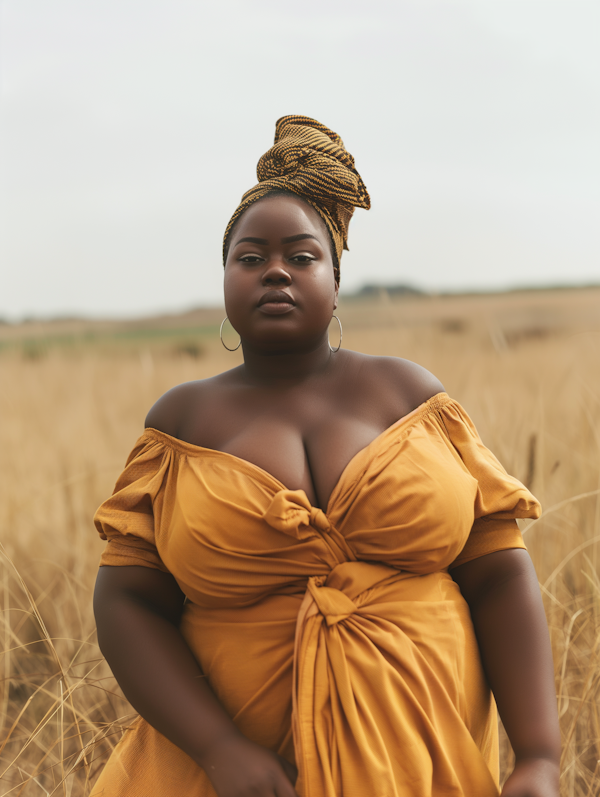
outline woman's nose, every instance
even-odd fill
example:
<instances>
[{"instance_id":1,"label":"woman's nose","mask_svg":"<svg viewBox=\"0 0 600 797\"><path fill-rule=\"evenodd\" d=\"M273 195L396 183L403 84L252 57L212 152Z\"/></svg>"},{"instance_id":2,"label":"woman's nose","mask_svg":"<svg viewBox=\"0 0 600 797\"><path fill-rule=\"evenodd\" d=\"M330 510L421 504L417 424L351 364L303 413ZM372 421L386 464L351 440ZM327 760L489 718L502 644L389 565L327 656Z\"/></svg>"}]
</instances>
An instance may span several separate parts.
<instances>
[{"instance_id":1,"label":"woman's nose","mask_svg":"<svg viewBox=\"0 0 600 797\"><path fill-rule=\"evenodd\" d=\"M262 284L291 284L291 276L284 263L279 259L274 259L268 263L262 275Z\"/></svg>"}]
</instances>

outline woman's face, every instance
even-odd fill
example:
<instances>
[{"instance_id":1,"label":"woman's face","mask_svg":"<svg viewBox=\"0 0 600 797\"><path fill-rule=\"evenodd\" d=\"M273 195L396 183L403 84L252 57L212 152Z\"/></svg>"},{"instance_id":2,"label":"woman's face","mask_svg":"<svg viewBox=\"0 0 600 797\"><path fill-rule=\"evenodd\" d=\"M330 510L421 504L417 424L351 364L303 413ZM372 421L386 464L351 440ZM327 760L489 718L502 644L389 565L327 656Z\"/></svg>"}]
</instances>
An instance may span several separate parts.
<instances>
[{"instance_id":1,"label":"woman's face","mask_svg":"<svg viewBox=\"0 0 600 797\"><path fill-rule=\"evenodd\" d=\"M224 287L226 312L231 323L242 338L243 344L272 351L301 350L315 346L323 341L337 303L338 287L335 282L330 239L326 228L317 212L299 198L285 196L265 197L249 207L234 228L226 261Z\"/></svg>"}]
</instances>

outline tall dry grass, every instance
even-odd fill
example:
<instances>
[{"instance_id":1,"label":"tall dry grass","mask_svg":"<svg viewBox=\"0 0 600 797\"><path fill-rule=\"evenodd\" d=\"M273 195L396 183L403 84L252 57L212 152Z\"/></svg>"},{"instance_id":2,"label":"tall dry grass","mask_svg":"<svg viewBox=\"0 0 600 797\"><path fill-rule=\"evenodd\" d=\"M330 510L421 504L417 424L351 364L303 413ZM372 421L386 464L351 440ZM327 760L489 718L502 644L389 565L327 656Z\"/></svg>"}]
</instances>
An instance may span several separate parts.
<instances>
[{"instance_id":1,"label":"tall dry grass","mask_svg":"<svg viewBox=\"0 0 600 797\"><path fill-rule=\"evenodd\" d=\"M203 341L203 353L191 346L167 346L156 337L121 349L98 346L52 347L11 346L0 355L0 538L1 644L0 745L0 795L87 795L97 773L133 716L98 652L91 609L91 592L101 547L91 523L95 508L109 493L152 402L173 384L213 374L239 362L239 354L224 353L214 336ZM540 579L552 637L564 749L561 780L563 797L597 797L600 793L600 575L600 357L600 292L390 301L384 294L376 304L347 303L341 310L345 346L372 353L395 354L420 362L439 376L449 392L469 410L485 440L509 470L531 487L546 508L541 520L524 524L525 537ZM510 766L510 750L503 742L504 771Z\"/></svg>"}]
</instances>

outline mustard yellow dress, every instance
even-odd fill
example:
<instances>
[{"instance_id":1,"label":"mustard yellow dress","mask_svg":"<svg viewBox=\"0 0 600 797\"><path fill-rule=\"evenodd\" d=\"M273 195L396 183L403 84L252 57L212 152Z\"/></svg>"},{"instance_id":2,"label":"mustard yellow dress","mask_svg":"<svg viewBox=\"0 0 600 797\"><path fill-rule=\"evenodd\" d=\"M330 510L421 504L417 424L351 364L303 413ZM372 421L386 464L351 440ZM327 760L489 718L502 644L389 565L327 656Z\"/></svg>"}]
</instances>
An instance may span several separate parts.
<instances>
[{"instance_id":1,"label":"mustard yellow dress","mask_svg":"<svg viewBox=\"0 0 600 797\"><path fill-rule=\"evenodd\" d=\"M448 572L450 568L491 552L524 546L515 518L539 516L539 504L523 485L509 475L482 442L464 409L442 392L387 429L350 461L333 492L326 511L311 506L304 491L292 491L263 469L232 455L190 444L148 428L137 443L113 494L98 510L95 524L108 542L101 565L139 565L170 571L187 597L180 629L223 706L245 736L280 753L299 767L297 790L301 797L498 797L497 711L483 672L468 606ZM215 793L202 768L139 717L115 749L92 792L95 797L214 797Z\"/></svg>"}]
</instances>

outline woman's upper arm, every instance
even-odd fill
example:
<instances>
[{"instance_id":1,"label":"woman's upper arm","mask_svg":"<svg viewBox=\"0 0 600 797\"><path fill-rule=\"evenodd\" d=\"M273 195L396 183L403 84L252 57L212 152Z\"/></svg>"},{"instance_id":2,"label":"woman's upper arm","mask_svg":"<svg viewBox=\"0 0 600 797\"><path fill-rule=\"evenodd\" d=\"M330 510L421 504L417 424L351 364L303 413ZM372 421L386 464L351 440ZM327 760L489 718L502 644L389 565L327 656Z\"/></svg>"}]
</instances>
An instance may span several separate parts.
<instances>
[{"instance_id":1,"label":"woman's upper arm","mask_svg":"<svg viewBox=\"0 0 600 797\"><path fill-rule=\"evenodd\" d=\"M98 624L110 619L113 611L118 611L118 602L124 600L132 600L142 605L175 624L179 622L185 598L174 577L169 573L154 568L139 566L103 566L99 568L94 594L94 611Z\"/></svg>"},{"instance_id":2,"label":"woman's upper arm","mask_svg":"<svg viewBox=\"0 0 600 797\"><path fill-rule=\"evenodd\" d=\"M451 576L460 588L465 599L470 606L475 606L488 591L492 590L518 576L524 576L533 577L537 581L531 560L527 551L521 548L515 548L491 553L484 555L460 565L451 570Z\"/></svg>"}]
</instances>

